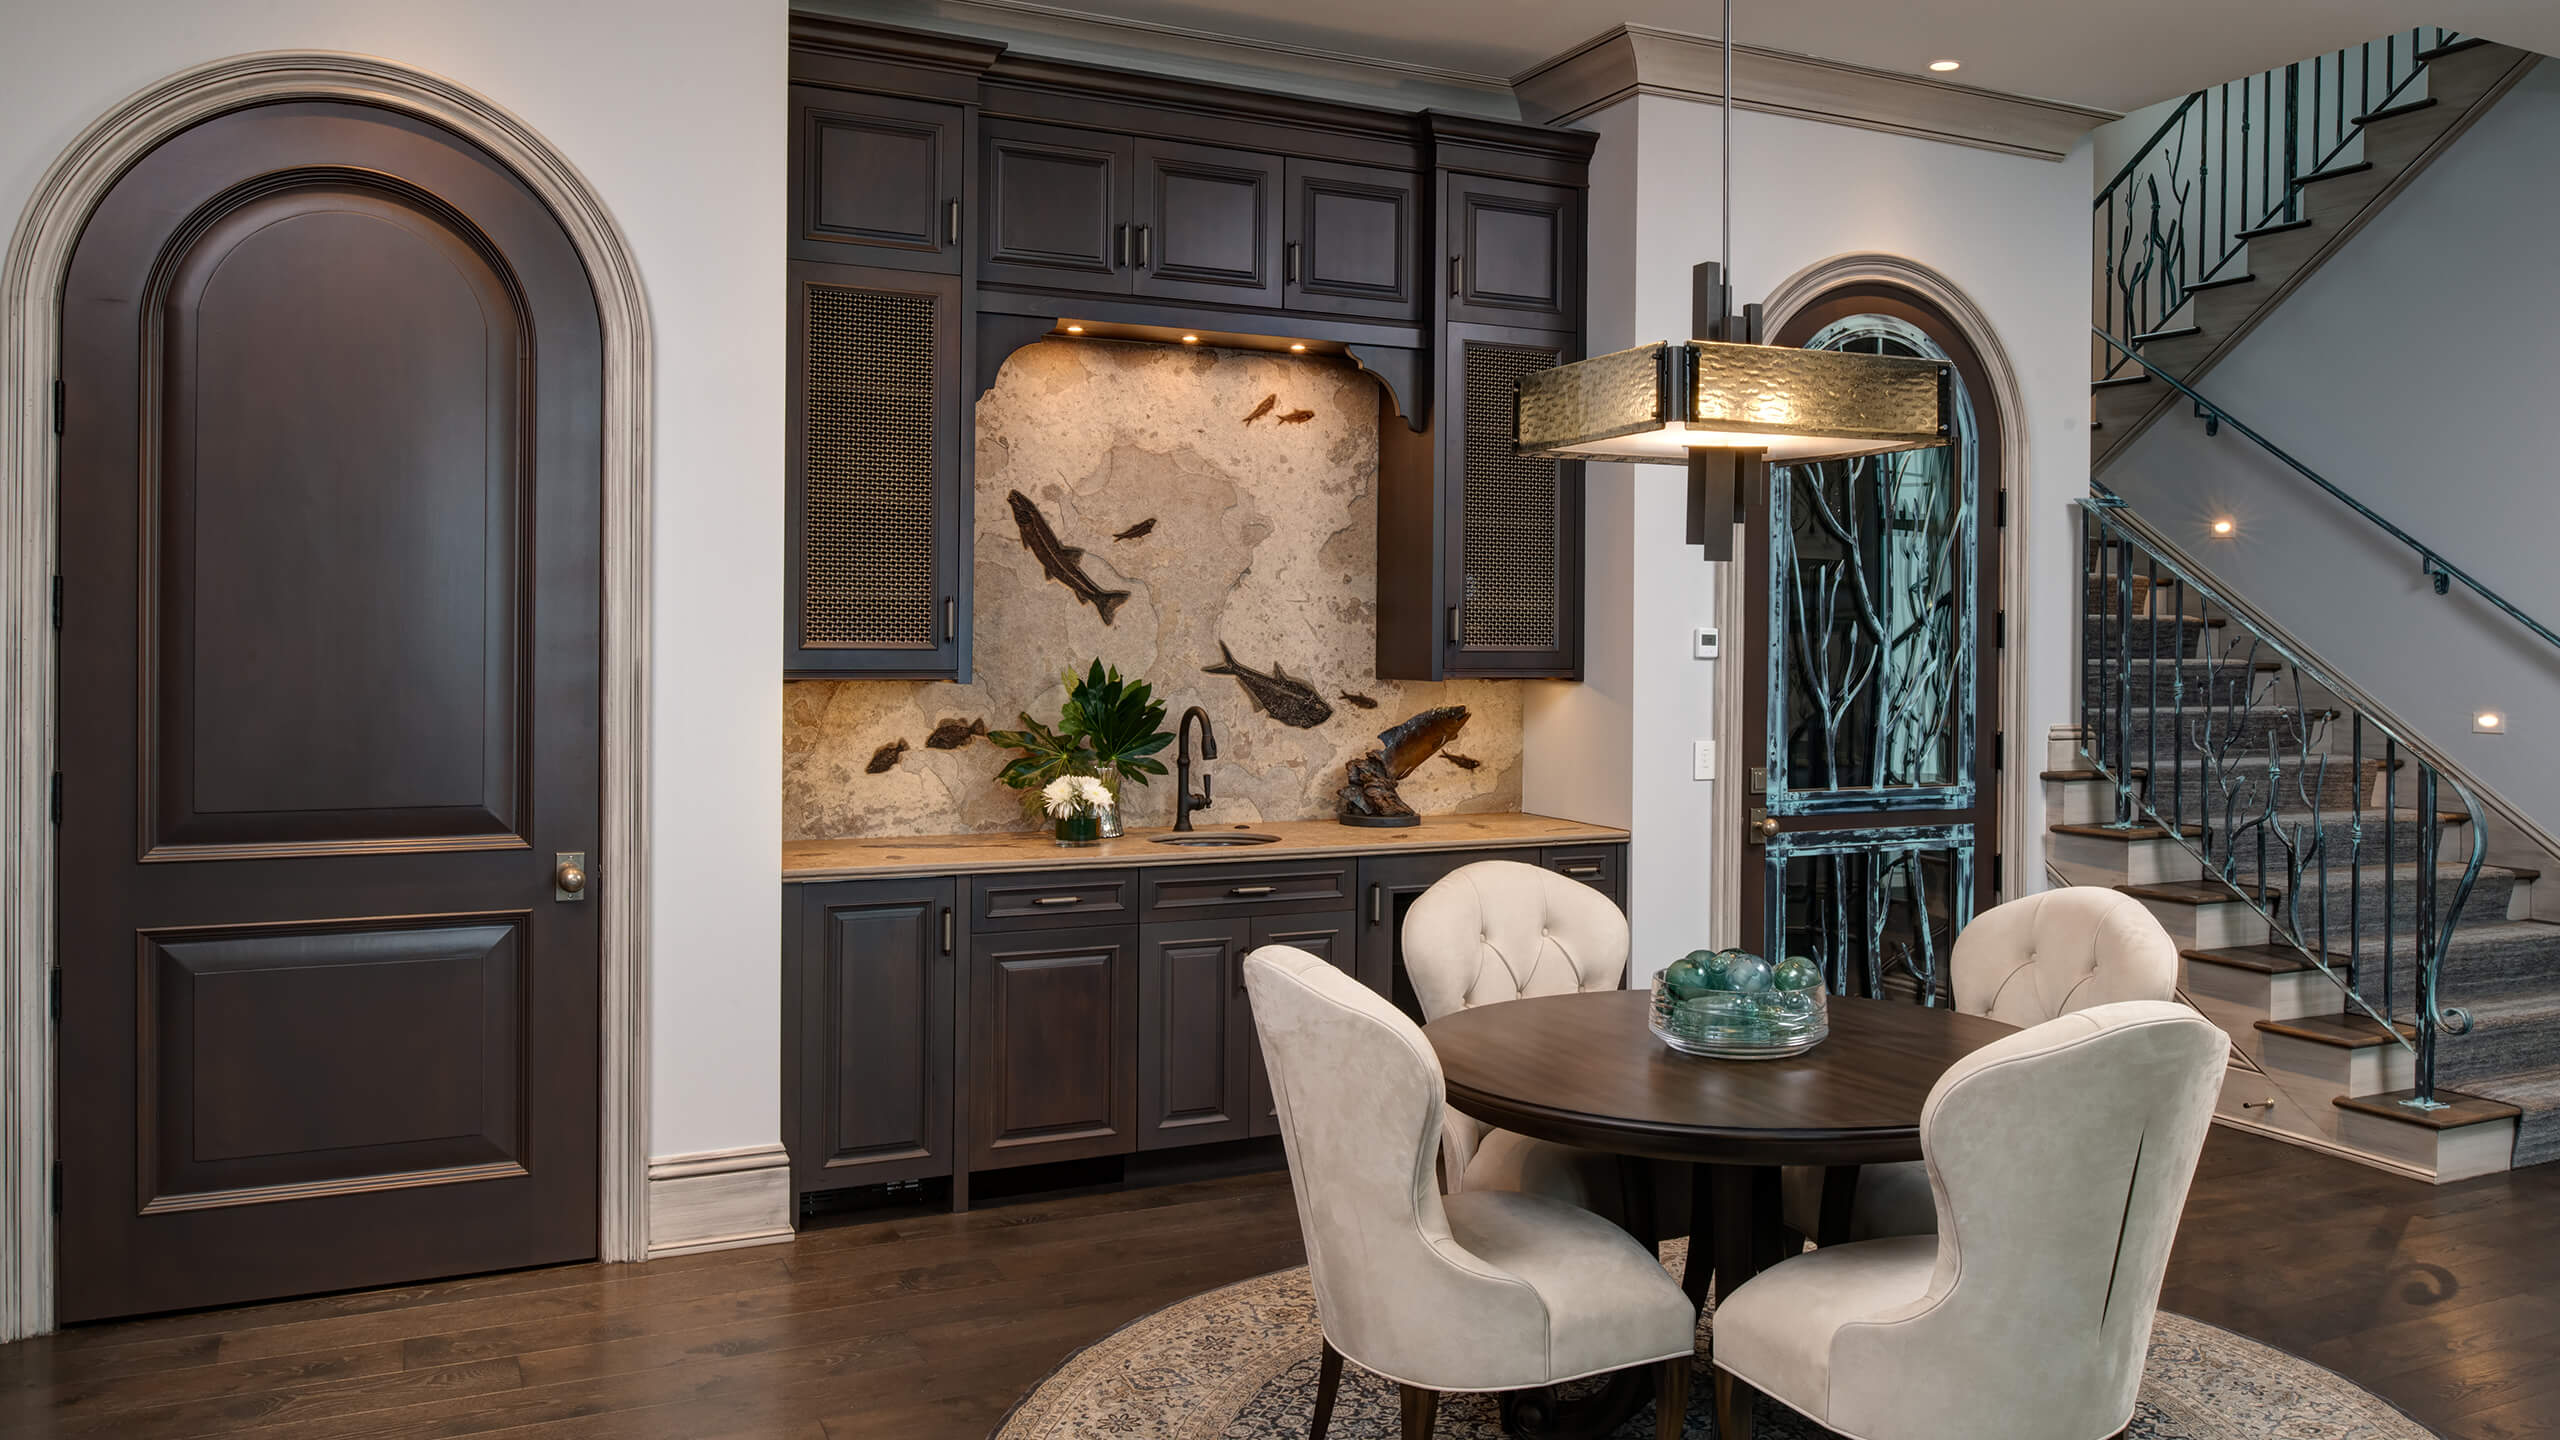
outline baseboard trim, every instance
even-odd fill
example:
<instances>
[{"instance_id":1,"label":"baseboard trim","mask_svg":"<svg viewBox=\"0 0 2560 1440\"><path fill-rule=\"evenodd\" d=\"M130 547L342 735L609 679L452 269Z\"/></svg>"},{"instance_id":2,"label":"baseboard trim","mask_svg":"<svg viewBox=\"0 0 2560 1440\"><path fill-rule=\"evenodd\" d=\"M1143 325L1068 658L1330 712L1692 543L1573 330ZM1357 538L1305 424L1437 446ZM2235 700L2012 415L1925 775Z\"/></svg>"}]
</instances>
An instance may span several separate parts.
<instances>
[{"instance_id":1,"label":"baseboard trim","mask_svg":"<svg viewBox=\"0 0 2560 1440\"><path fill-rule=\"evenodd\" d=\"M792 1239L788 1153L775 1144L654 1157L649 1164L649 1222L648 1259L782 1242Z\"/></svg>"},{"instance_id":2,"label":"baseboard trim","mask_svg":"<svg viewBox=\"0 0 2560 1440\"><path fill-rule=\"evenodd\" d=\"M2373 1168L2431 1184L2444 1183L2432 1172L2368 1152L2297 1132L2217 1113L2213 1123L2345 1159Z\"/></svg>"}]
</instances>

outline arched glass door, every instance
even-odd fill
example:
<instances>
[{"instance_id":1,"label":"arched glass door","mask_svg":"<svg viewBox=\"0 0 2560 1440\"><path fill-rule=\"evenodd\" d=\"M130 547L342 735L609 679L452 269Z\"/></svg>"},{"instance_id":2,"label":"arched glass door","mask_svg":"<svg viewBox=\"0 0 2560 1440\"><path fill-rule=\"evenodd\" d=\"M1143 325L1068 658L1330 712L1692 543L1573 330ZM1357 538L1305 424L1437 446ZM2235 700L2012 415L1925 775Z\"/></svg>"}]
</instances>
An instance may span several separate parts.
<instances>
[{"instance_id":1,"label":"arched glass door","mask_svg":"<svg viewBox=\"0 0 2560 1440\"><path fill-rule=\"evenodd\" d=\"M1956 365L1951 443L1941 448L1771 469L1750 503L1746 558L1750 571L1745 744L1752 761L1742 892L1744 936L1771 956L1804 955L1820 962L1834 991L1944 1003L1947 947L1974 912L1991 901L2000 740L1983 718L1997 715L1999 439L1981 367L1950 321L1920 298L1886 286L1857 286L1826 297L1795 317L1776 343L1947 360Z\"/></svg>"}]
</instances>

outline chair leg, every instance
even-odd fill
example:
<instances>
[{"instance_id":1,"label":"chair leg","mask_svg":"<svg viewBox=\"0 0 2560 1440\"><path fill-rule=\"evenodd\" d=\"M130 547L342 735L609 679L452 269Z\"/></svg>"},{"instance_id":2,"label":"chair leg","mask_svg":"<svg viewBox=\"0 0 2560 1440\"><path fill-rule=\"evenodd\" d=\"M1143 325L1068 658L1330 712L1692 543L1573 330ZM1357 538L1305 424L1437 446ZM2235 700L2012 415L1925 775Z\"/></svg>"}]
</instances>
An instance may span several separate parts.
<instances>
[{"instance_id":1,"label":"chair leg","mask_svg":"<svg viewBox=\"0 0 2560 1440\"><path fill-rule=\"evenodd\" d=\"M1317 1389L1308 1440L1325 1440L1342 1373L1343 1357L1327 1340L1323 1341Z\"/></svg>"},{"instance_id":2,"label":"chair leg","mask_svg":"<svg viewBox=\"0 0 2560 1440\"><path fill-rule=\"evenodd\" d=\"M1402 1421L1401 1432L1402 1440L1430 1440L1434 1429L1439 1392L1412 1385L1400 1385Z\"/></svg>"},{"instance_id":3,"label":"chair leg","mask_svg":"<svg viewBox=\"0 0 2560 1440\"><path fill-rule=\"evenodd\" d=\"M1714 1377L1717 1440L1753 1440L1753 1413L1755 1393L1751 1386L1719 1368Z\"/></svg>"},{"instance_id":4,"label":"chair leg","mask_svg":"<svg viewBox=\"0 0 2560 1440\"><path fill-rule=\"evenodd\" d=\"M1692 1356L1680 1356L1660 1362L1656 1368L1655 1384L1657 1412L1656 1440L1680 1440L1684 1432L1688 1403Z\"/></svg>"}]
</instances>

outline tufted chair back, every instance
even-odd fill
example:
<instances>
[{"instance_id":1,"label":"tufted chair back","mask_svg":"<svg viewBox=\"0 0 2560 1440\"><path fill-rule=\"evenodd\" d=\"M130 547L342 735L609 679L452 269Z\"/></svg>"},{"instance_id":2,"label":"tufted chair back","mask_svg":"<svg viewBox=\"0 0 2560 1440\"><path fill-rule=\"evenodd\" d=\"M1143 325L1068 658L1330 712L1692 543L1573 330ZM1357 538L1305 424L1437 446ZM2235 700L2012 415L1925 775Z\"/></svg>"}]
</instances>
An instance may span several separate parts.
<instances>
[{"instance_id":1,"label":"tufted chair back","mask_svg":"<svg viewBox=\"0 0 2560 1440\"><path fill-rule=\"evenodd\" d=\"M2125 1001L2174 999L2179 967L2178 946L2138 899L2101 887L2068 887L2034 893L1993 907L1970 922L1956 941L1949 961L1955 1009L2026 1027L2098 1005Z\"/></svg>"},{"instance_id":2,"label":"tufted chair back","mask_svg":"<svg viewBox=\"0 0 2560 1440\"><path fill-rule=\"evenodd\" d=\"M1426 1019L1434 1019L1461 1009L1533 996L1617 988L1626 969L1630 935L1625 917L1611 901L1589 887L1541 867L1512 861L1486 861L1464 866L1439 880L1409 908L1402 931L1405 966Z\"/></svg>"}]
</instances>

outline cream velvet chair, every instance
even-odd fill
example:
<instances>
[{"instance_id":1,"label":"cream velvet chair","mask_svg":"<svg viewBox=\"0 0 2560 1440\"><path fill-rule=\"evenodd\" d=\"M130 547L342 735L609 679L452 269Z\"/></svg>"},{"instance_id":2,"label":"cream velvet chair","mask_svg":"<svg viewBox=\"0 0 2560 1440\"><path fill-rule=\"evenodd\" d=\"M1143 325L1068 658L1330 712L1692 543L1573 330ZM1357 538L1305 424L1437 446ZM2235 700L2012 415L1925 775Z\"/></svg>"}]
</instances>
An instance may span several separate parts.
<instances>
[{"instance_id":1,"label":"cream velvet chair","mask_svg":"<svg viewBox=\"0 0 2560 1440\"><path fill-rule=\"evenodd\" d=\"M2143 1001L2093 1006L2005 1038L1957 1063L1931 1089L1920 1127L1938 1215L1938 1234L1835 1245L1785 1260L1737 1289L1714 1312L1720 1440L1748 1440L1750 1392L1756 1389L1852 1440L2103 1440L2130 1422L2166 1261L2222 1082L2229 1044L2219 1029L2183 1004Z\"/></svg>"},{"instance_id":2,"label":"cream velvet chair","mask_svg":"<svg viewBox=\"0 0 2560 1440\"><path fill-rule=\"evenodd\" d=\"M2139 900L2103 887L2065 887L2023 896L1989 909L1965 926L1948 959L1954 1009L2026 1027L2093 1006L2126 1001L2174 999L2180 963L2177 945ZM1829 1240L1929 1234L1937 1219L1926 1168L1912 1162L1861 1168L1845 1233L1826 1235L1820 1216L1824 1171L1792 1166L1783 1176L1786 1219L1800 1233Z\"/></svg>"},{"instance_id":3,"label":"cream velvet chair","mask_svg":"<svg viewBox=\"0 0 2560 1440\"><path fill-rule=\"evenodd\" d=\"M1636 1366L1654 1366L1664 1440L1681 1435L1697 1312L1653 1255L1607 1221L1557 1200L1489 1189L1442 1197L1432 1175L1446 1091L1438 1060L1417 1026L1391 1005L1317 957L1284 946L1258 949L1244 961L1246 984L1275 1096L1325 1342L1311 1435L1323 1440L1344 1357L1401 1385L1405 1440L1429 1436L1440 1392L1518 1390Z\"/></svg>"},{"instance_id":4,"label":"cream velvet chair","mask_svg":"<svg viewBox=\"0 0 2560 1440\"><path fill-rule=\"evenodd\" d=\"M1512 861L1483 861L1450 872L1410 905L1402 932L1404 964L1425 1017L1434 1020L1458 1010L1534 996L1619 988L1630 952L1627 919L1610 900L1587 886L1538 866ZM1616 1219L1626 1212L1617 1157L1493 1129L1452 1109L1444 1116L1441 1157L1448 1191L1506 1190L1551 1196Z\"/></svg>"}]
</instances>

